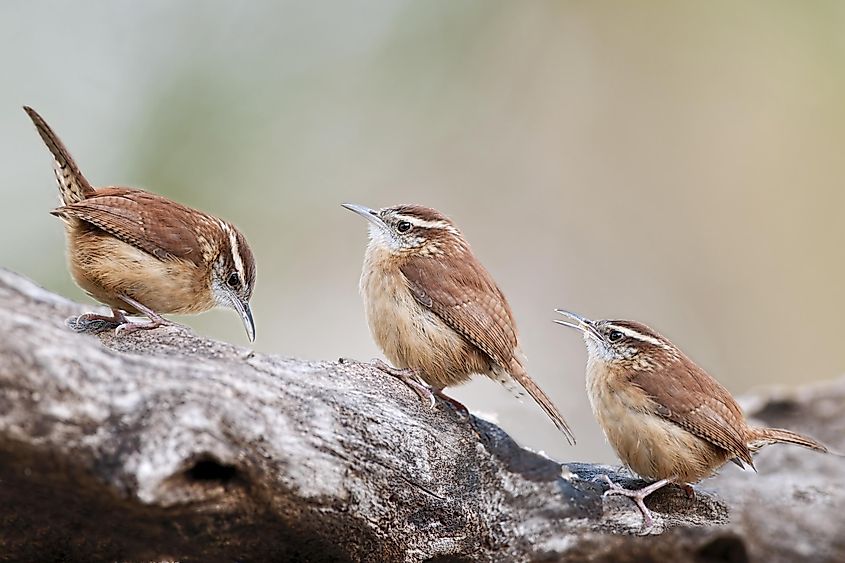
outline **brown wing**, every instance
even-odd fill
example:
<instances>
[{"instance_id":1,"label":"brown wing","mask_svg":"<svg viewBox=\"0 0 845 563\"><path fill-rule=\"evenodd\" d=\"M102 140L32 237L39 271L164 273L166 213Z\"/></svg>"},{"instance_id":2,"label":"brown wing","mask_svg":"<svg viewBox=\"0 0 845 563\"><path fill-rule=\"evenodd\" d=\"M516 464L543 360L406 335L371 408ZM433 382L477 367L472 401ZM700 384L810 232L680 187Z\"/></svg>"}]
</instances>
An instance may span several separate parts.
<instances>
[{"instance_id":1,"label":"brown wing","mask_svg":"<svg viewBox=\"0 0 845 563\"><path fill-rule=\"evenodd\" d=\"M659 415L677 424L697 436L723 449L753 467L753 462L745 437L745 420L741 410L728 391L707 373L686 357L679 357L677 366L666 370L637 372L632 381L650 395L658 406L657 411Z\"/></svg>"},{"instance_id":2,"label":"brown wing","mask_svg":"<svg viewBox=\"0 0 845 563\"><path fill-rule=\"evenodd\" d=\"M506 299L485 268L465 249L463 253L457 253L447 256L415 257L400 268L418 302L432 311L448 325L499 365L498 369L494 367L494 374L502 370L526 390L565 435L571 444L575 443L574 437L564 418L541 388L530 378L515 353L518 343L513 316ZM507 386L507 380L500 381Z\"/></svg>"},{"instance_id":3,"label":"brown wing","mask_svg":"<svg viewBox=\"0 0 845 563\"><path fill-rule=\"evenodd\" d=\"M33 122L39 134L54 157L54 171L62 197L62 202L66 205L81 201L90 196L94 193L94 189L82 173L62 142L52 129L38 113L28 106L24 106L25 111Z\"/></svg>"},{"instance_id":4,"label":"brown wing","mask_svg":"<svg viewBox=\"0 0 845 563\"><path fill-rule=\"evenodd\" d=\"M517 343L514 321L509 305L490 275L467 249L463 254L459 253L447 256L414 257L400 268L419 303L433 311L448 325L487 355L502 367L509 368Z\"/></svg>"},{"instance_id":5,"label":"brown wing","mask_svg":"<svg viewBox=\"0 0 845 563\"><path fill-rule=\"evenodd\" d=\"M177 258L186 260L199 264L203 262L203 250L209 247L208 241L214 228L213 218L149 192L127 188L102 188L85 200L58 208L53 213L57 215L76 218L92 225L162 260Z\"/></svg>"}]
</instances>

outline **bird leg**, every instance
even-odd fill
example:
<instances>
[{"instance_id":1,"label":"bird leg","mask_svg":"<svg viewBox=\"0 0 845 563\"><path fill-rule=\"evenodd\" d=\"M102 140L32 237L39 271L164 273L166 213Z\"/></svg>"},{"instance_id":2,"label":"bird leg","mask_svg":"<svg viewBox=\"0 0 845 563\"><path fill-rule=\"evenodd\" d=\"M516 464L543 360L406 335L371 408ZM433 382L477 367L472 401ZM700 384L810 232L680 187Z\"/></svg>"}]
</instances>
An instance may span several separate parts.
<instances>
[{"instance_id":1,"label":"bird leg","mask_svg":"<svg viewBox=\"0 0 845 563\"><path fill-rule=\"evenodd\" d=\"M455 399L445 394L442 387L434 387L422 381L417 371L410 368L395 368L376 358L372 363L376 368L401 381L418 395L420 399L429 403L430 408L434 408L438 398L447 403L464 419L469 419L469 411L464 405Z\"/></svg>"},{"instance_id":2,"label":"bird leg","mask_svg":"<svg viewBox=\"0 0 845 563\"><path fill-rule=\"evenodd\" d=\"M129 320L124 316L121 323L115 328L115 335L129 334L138 330L150 330L160 327L175 324L170 321L166 320L155 312L139 302L125 295L121 294L119 298L149 318L151 322L145 323L133 322Z\"/></svg>"},{"instance_id":3,"label":"bird leg","mask_svg":"<svg viewBox=\"0 0 845 563\"><path fill-rule=\"evenodd\" d=\"M111 308L112 316L102 315L91 313L84 314L77 317L77 321L82 323L95 321L113 324L122 324L128 321L127 320L123 312L119 309Z\"/></svg>"},{"instance_id":4,"label":"bird leg","mask_svg":"<svg viewBox=\"0 0 845 563\"><path fill-rule=\"evenodd\" d=\"M673 478L662 479L642 488L634 490L625 488L615 483L605 474L600 476L609 485L609 489L604 492L603 496L616 495L626 496L634 500L643 517L644 531L648 531L653 525L653 519L651 511L645 506L644 499L651 494L659 489L672 482Z\"/></svg>"}]
</instances>

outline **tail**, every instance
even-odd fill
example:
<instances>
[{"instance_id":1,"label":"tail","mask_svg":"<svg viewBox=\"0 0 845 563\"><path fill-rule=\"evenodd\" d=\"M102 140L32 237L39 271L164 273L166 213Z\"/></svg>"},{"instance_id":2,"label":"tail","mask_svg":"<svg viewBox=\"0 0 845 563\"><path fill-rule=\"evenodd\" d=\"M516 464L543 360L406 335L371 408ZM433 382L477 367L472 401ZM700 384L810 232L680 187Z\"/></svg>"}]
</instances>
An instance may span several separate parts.
<instances>
[{"instance_id":1,"label":"tail","mask_svg":"<svg viewBox=\"0 0 845 563\"><path fill-rule=\"evenodd\" d=\"M755 452L764 446L777 443L786 443L795 444L806 448L825 453L830 453L829 448L820 442L812 438L787 430L783 429L760 427L750 427L749 432L748 447L751 452Z\"/></svg>"},{"instance_id":2,"label":"tail","mask_svg":"<svg viewBox=\"0 0 845 563\"><path fill-rule=\"evenodd\" d=\"M539 405L560 431L564 433L568 441L572 446L576 443L574 435L566 421L553 403L537 384L532 380L518 359L515 358L511 360L509 368L509 374L535 401Z\"/></svg>"},{"instance_id":3,"label":"tail","mask_svg":"<svg viewBox=\"0 0 845 563\"><path fill-rule=\"evenodd\" d=\"M30 107L24 106L24 110L32 120L39 134L55 158L54 170L59 187L61 198L64 205L68 205L79 202L94 194L95 190L81 172L67 149L58 137L42 117Z\"/></svg>"}]
</instances>

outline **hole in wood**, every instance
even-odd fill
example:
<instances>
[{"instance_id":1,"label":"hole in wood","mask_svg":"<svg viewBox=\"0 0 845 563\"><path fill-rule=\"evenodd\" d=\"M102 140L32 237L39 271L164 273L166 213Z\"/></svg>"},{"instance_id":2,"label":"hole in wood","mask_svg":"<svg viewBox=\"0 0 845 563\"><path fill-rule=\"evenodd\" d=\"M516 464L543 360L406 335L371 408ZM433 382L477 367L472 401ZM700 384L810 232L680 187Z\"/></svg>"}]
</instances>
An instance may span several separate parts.
<instances>
[{"instance_id":1,"label":"hole in wood","mask_svg":"<svg viewBox=\"0 0 845 563\"><path fill-rule=\"evenodd\" d=\"M237 468L232 465L222 464L213 459L206 458L196 461L185 473L187 480L197 482L219 482L224 484L229 482L237 476L238 472Z\"/></svg>"}]
</instances>

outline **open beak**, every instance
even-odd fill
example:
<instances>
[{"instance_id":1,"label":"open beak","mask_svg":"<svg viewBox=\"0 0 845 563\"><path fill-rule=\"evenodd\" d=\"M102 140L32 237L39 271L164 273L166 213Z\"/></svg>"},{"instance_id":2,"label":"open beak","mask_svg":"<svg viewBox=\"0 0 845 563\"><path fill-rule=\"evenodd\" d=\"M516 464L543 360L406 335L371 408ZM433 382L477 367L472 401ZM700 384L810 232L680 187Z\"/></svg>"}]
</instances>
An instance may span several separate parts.
<instances>
[{"instance_id":1,"label":"open beak","mask_svg":"<svg viewBox=\"0 0 845 563\"><path fill-rule=\"evenodd\" d=\"M386 225L379 215L377 211L367 207L355 204L343 203L341 206L359 215L380 228L385 228Z\"/></svg>"},{"instance_id":2,"label":"open beak","mask_svg":"<svg viewBox=\"0 0 845 563\"><path fill-rule=\"evenodd\" d=\"M556 312L568 318L566 320L554 319L555 323L582 331L586 335L591 336L599 340L603 339L601 335L594 325L593 321L590 320L575 313L561 309L555 309Z\"/></svg>"},{"instance_id":3,"label":"open beak","mask_svg":"<svg viewBox=\"0 0 845 563\"><path fill-rule=\"evenodd\" d=\"M255 341L255 328L254 321L249 303L242 300L236 296L233 295L231 300L233 305L233 308L240 314L250 342Z\"/></svg>"}]
</instances>

